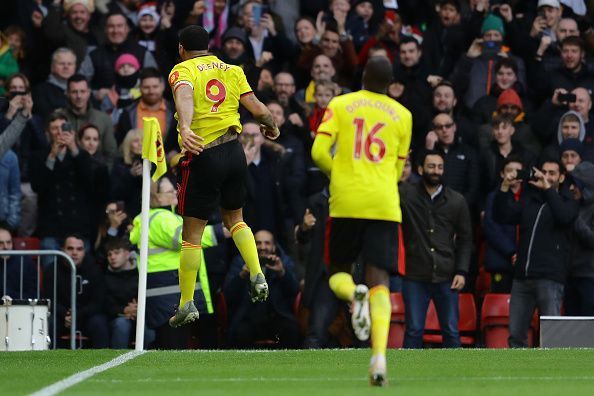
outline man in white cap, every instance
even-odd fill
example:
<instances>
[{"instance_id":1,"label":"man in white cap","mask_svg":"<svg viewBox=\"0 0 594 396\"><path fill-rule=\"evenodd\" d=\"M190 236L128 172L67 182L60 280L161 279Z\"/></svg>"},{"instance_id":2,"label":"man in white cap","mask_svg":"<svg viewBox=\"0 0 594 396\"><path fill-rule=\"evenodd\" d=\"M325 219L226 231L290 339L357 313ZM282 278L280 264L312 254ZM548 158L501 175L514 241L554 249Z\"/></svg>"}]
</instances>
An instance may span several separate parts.
<instances>
[{"instance_id":1,"label":"man in white cap","mask_svg":"<svg viewBox=\"0 0 594 396\"><path fill-rule=\"evenodd\" d=\"M561 20L562 14L561 6L559 0L539 0L537 5L538 11L538 15L534 21L529 35L533 38L541 37L542 35L549 36L555 41L555 31L560 20Z\"/></svg>"},{"instance_id":2,"label":"man in white cap","mask_svg":"<svg viewBox=\"0 0 594 396\"><path fill-rule=\"evenodd\" d=\"M84 58L87 52L103 42L103 34L101 26L93 23L91 17L95 9L94 0L64 0L63 5L53 3L48 8L48 13L42 24L43 35L48 40L51 47L54 48L63 47L72 49L75 54L79 64ZM61 17L65 15L65 20Z\"/></svg>"}]
</instances>

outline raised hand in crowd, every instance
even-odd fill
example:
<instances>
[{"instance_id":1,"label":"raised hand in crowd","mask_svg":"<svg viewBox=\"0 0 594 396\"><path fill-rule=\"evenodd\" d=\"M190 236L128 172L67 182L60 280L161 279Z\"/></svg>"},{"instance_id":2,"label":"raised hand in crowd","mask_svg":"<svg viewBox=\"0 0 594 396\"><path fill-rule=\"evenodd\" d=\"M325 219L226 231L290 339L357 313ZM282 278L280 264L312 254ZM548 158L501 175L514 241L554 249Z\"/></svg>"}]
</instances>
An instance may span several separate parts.
<instances>
[{"instance_id":1,"label":"raised hand in crowd","mask_svg":"<svg viewBox=\"0 0 594 396\"><path fill-rule=\"evenodd\" d=\"M546 28L547 27L545 18L541 16L537 16L534 21L531 28L530 32L530 36L534 38L539 37L537 36L543 33L543 32Z\"/></svg>"},{"instance_id":2,"label":"raised hand in crowd","mask_svg":"<svg viewBox=\"0 0 594 396\"><path fill-rule=\"evenodd\" d=\"M307 231L314 227L316 223L316 219L314 215L310 212L309 208L306 208L306 211L304 215L303 220L301 227L302 231Z\"/></svg>"},{"instance_id":3,"label":"raised hand in crowd","mask_svg":"<svg viewBox=\"0 0 594 396\"><path fill-rule=\"evenodd\" d=\"M261 18L261 20L260 24L262 28L266 29L271 36L274 37L277 35L277 30L274 21L272 17L269 13L264 13Z\"/></svg>"},{"instance_id":4,"label":"raised hand in crowd","mask_svg":"<svg viewBox=\"0 0 594 396\"><path fill-rule=\"evenodd\" d=\"M169 1L162 4L160 11L160 25L162 29L168 29L172 27L172 20L175 14L175 4L173 1ZM198 4L201 1L197 1Z\"/></svg>"}]
</instances>

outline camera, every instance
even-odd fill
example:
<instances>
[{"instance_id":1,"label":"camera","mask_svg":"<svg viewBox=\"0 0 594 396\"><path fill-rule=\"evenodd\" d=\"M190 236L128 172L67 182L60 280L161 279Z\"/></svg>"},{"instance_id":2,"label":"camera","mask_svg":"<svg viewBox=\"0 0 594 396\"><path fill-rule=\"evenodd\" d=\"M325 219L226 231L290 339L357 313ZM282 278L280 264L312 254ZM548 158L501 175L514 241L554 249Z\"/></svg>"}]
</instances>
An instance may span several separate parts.
<instances>
[{"instance_id":1,"label":"camera","mask_svg":"<svg viewBox=\"0 0 594 396\"><path fill-rule=\"evenodd\" d=\"M561 93L563 94L558 94L558 101L562 103L572 103L576 102L577 98L575 94L569 93Z\"/></svg>"},{"instance_id":2,"label":"camera","mask_svg":"<svg viewBox=\"0 0 594 396\"><path fill-rule=\"evenodd\" d=\"M516 180L521 180L525 181L532 180L536 180L536 178L533 170L531 169L523 169L517 172Z\"/></svg>"}]
</instances>

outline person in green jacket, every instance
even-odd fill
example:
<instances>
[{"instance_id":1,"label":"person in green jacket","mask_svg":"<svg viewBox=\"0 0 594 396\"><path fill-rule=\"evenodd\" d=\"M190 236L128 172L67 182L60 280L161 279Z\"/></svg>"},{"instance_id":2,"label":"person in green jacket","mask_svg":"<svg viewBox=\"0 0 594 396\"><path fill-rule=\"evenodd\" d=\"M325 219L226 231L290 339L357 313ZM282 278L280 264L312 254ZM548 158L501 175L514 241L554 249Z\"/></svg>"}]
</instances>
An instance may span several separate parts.
<instances>
[{"instance_id":1,"label":"person in green jacket","mask_svg":"<svg viewBox=\"0 0 594 396\"><path fill-rule=\"evenodd\" d=\"M172 209L177 205L176 189L167 177L163 177L155 183L151 183L151 190L149 220L149 236L147 278L146 325L150 328L157 329L157 340L162 339L159 335L159 329L166 331L168 320L180 296L178 281L179 258L182 244L181 234L182 228L182 217L174 213ZM198 307L199 312L213 314L213 309L206 265L202 265L198 274L195 290L195 302ZM141 215L137 215L133 221L133 227L130 233L130 242L140 247ZM207 226L202 238L202 246L206 248L217 245L217 241L213 226ZM203 256L201 263L205 264Z\"/></svg>"},{"instance_id":2,"label":"person in green jacket","mask_svg":"<svg viewBox=\"0 0 594 396\"><path fill-rule=\"evenodd\" d=\"M19 72L19 68L18 64L13 55L7 39L5 35L0 31L0 95L5 95L6 91L4 84L6 79L13 74Z\"/></svg>"}]
</instances>

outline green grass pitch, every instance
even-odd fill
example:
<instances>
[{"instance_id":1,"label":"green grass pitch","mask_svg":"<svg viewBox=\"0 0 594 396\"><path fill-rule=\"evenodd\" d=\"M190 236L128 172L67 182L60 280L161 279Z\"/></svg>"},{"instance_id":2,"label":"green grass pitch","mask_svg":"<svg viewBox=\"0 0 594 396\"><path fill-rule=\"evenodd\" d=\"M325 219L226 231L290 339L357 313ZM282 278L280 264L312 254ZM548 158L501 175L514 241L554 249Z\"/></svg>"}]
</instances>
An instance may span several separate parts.
<instances>
[{"instance_id":1,"label":"green grass pitch","mask_svg":"<svg viewBox=\"0 0 594 396\"><path fill-rule=\"evenodd\" d=\"M472 395L476 396L497 395L594 395L594 349L535 350L481 350L473 349L389 350L388 355L390 385L386 388L369 388L366 376L370 350L243 351L151 351L121 365L98 374L67 390L65 394L130 395L166 395L170 394L307 396L324 395ZM73 374L104 363L123 353L123 351L62 350L38 352L0 352L0 394L15 395L31 393Z\"/></svg>"}]
</instances>

